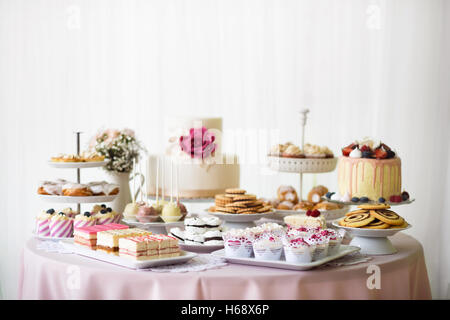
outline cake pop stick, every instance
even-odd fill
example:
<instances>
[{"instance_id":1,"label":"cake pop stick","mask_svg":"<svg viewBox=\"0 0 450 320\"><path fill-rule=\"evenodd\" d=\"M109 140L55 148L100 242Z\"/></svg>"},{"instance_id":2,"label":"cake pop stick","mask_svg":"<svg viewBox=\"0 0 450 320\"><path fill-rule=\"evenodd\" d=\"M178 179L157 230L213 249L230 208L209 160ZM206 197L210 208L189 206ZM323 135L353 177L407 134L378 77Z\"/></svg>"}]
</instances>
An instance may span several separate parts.
<instances>
[{"instance_id":1,"label":"cake pop stick","mask_svg":"<svg viewBox=\"0 0 450 320\"><path fill-rule=\"evenodd\" d=\"M177 205L179 202L179 191L178 176L178 164L176 164L176 173L175 171L176 177L176 191Z\"/></svg>"},{"instance_id":2,"label":"cake pop stick","mask_svg":"<svg viewBox=\"0 0 450 320\"><path fill-rule=\"evenodd\" d=\"M132 199L133 201L131 202L135 203L135 195L136 197L135 193L136 189L135 188L135 158L133 158L133 166L132 170L133 184L133 188Z\"/></svg>"},{"instance_id":3,"label":"cake pop stick","mask_svg":"<svg viewBox=\"0 0 450 320\"><path fill-rule=\"evenodd\" d=\"M165 200L165 162L163 157L162 159L162 163L161 161L162 167L161 173L162 177L162 199L163 203Z\"/></svg>"},{"instance_id":4,"label":"cake pop stick","mask_svg":"<svg viewBox=\"0 0 450 320\"><path fill-rule=\"evenodd\" d=\"M158 155L157 157L157 161L156 172L156 205L160 204L159 203L159 163L160 159Z\"/></svg>"},{"instance_id":5,"label":"cake pop stick","mask_svg":"<svg viewBox=\"0 0 450 320\"><path fill-rule=\"evenodd\" d=\"M173 201L173 161L171 160L170 164L171 168L170 174L171 184L170 183L171 190L170 200L171 204Z\"/></svg>"}]
</instances>

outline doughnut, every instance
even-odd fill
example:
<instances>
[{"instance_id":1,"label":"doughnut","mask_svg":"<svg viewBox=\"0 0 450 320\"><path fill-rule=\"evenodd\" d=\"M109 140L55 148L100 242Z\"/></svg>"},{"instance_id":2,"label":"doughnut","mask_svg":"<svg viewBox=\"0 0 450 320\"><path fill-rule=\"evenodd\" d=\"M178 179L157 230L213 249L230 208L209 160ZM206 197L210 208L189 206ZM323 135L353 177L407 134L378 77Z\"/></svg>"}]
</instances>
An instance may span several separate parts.
<instances>
[{"instance_id":1,"label":"doughnut","mask_svg":"<svg viewBox=\"0 0 450 320\"><path fill-rule=\"evenodd\" d=\"M86 185L78 184L65 184L62 188L62 194L65 196L91 196L93 195Z\"/></svg>"},{"instance_id":2,"label":"doughnut","mask_svg":"<svg viewBox=\"0 0 450 320\"><path fill-rule=\"evenodd\" d=\"M293 209L294 210L305 210L303 211L312 210L314 206L314 204L313 203L306 201L301 201L295 205Z\"/></svg>"},{"instance_id":3,"label":"doughnut","mask_svg":"<svg viewBox=\"0 0 450 320\"><path fill-rule=\"evenodd\" d=\"M277 197L280 202L287 201L291 202L294 205L298 203L298 196L296 191L292 186L282 185L278 187L277 192Z\"/></svg>"},{"instance_id":4,"label":"doughnut","mask_svg":"<svg viewBox=\"0 0 450 320\"><path fill-rule=\"evenodd\" d=\"M315 187L308 193L308 201L313 203L317 203L321 202L321 198L328 192L328 189L324 186L320 185Z\"/></svg>"},{"instance_id":5,"label":"doughnut","mask_svg":"<svg viewBox=\"0 0 450 320\"><path fill-rule=\"evenodd\" d=\"M341 208L341 206L339 204L327 202L328 201L325 201L318 203L311 209L313 210L317 209L318 210L336 210Z\"/></svg>"}]
</instances>

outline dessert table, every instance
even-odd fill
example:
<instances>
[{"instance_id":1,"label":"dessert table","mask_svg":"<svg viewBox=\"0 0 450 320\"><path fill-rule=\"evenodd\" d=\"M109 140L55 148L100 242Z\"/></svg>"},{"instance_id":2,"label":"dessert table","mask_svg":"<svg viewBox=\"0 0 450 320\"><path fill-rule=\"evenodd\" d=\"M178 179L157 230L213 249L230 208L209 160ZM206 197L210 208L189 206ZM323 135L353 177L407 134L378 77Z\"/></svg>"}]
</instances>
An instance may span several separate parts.
<instances>
[{"instance_id":1,"label":"dessert table","mask_svg":"<svg viewBox=\"0 0 450 320\"><path fill-rule=\"evenodd\" d=\"M423 299L431 299L431 292L421 244L411 236L400 233L390 239L398 251L395 255L375 256L369 261L353 265L339 266L328 266L307 271L297 271L232 264L217 268L203 271L176 273L130 270L117 266L73 254L51 253L35 248L39 240L31 239L26 243L22 255L19 284L19 299L200 299ZM371 265L380 267L380 288L369 288L368 283L374 274Z\"/></svg>"}]
</instances>

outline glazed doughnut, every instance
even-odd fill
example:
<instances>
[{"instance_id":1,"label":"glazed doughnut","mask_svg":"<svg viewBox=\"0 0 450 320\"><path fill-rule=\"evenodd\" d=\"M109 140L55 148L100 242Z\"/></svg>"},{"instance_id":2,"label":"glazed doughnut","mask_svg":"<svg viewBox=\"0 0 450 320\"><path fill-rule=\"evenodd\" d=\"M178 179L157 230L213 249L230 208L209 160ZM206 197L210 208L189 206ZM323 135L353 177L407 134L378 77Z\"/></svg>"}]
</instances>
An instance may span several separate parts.
<instances>
[{"instance_id":1,"label":"glazed doughnut","mask_svg":"<svg viewBox=\"0 0 450 320\"><path fill-rule=\"evenodd\" d=\"M280 203L276 208L280 210L292 210L294 205L289 201L284 201Z\"/></svg>"},{"instance_id":2,"label":"glazed doughnut","mask_svg":"<svg viewBox=\"0 0 450 320\"><path fill-rule=\"evenodd\" d=\"M306 201L301 201L295 205L293 209L294 210L305 210L303 211L312 210L314 206L314 204L313 203Z\"/></svg>"},{"instance_id":3,"label":"glazed doughnut","mask_svg":"<svg viewBox=\"0 0 450 320\"><path fill-rule=\"evenodd\" d=\"M80 184L70 184L72 183L63 185L62 190L62 194L65 196L91 196L93 195L86 185Z\"/></svg>"},{"instance_id":4,"label":"glazed doughnut","mask_svg":"<svg viewBox=\"0 0 450 320\"><path fill-rule=\"evenodd\" d=\"M282 185L277 189L277 197L280 202L287 201L291 202L294 205L298 203L298 196L296 191L292 186Z\"/></svg>"},{"instance_id":5,"label":"glazed doughnut","mask_svg":"<svg viewBox=\"0 0 450 320\"><path fill-rule=\"evenodd\" d=\"M326 202L328 201L325 201L318 203L314 206L312 210L316 210L314 209L321 210L336 210L342 208L342 206L338 204L334 203Z\"/></svg>"},{"instance_id":6,"label":"glazed doughnut","mask_svg":"<svg viewBox=\"0 0 450 320\"><path fill-rule=\"evenodd\" d=\"M48 181L44 181L38 189L38 194L49 195L61 195L62 190L61 189L61 184L57 182Z\"/></svg>"},{"instance_id":7,"label":"glazed doughnut","mask_svg":"<svg viewBox=\"0 0 450 320\"><path fill-rule=\"evenodd\" d=\"M328 189L324 186L320 185L315 187L308 193L308 200L309 202L318 203L322 201L321 199L328 191Z\"/></svg>"}]
</instances>

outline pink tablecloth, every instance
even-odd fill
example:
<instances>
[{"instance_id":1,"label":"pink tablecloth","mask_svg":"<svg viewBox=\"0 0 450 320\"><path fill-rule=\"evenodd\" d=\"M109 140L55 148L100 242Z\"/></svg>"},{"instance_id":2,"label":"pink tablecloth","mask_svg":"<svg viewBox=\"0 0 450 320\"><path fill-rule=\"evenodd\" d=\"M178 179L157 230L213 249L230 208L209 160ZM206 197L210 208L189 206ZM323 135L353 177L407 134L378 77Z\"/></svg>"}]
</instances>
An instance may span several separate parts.
<instances>
[{"instance_id":1,"label":"pink tablecloth","mask_svg":"<svg viewBox=\"0 0 450 320\"><path fill-rule=\"evenodd\" d=\"M431 299L431 294L422 246L412 237L402 234L398 234L390 239L399 252L393 255L376 256L371 261L352 266L330 267L301 272L278 269L230 264L224 267L200 272L174 273L158 273L147 271L134 271L72 254L47 253L36 249L37 240L29 240L23 250L19 284L19 299L26 299ZM367 280L373 273L367 273L368 265L378 265L381 271L381 289L368 289Z\"/></svg>"}]
</instances>

